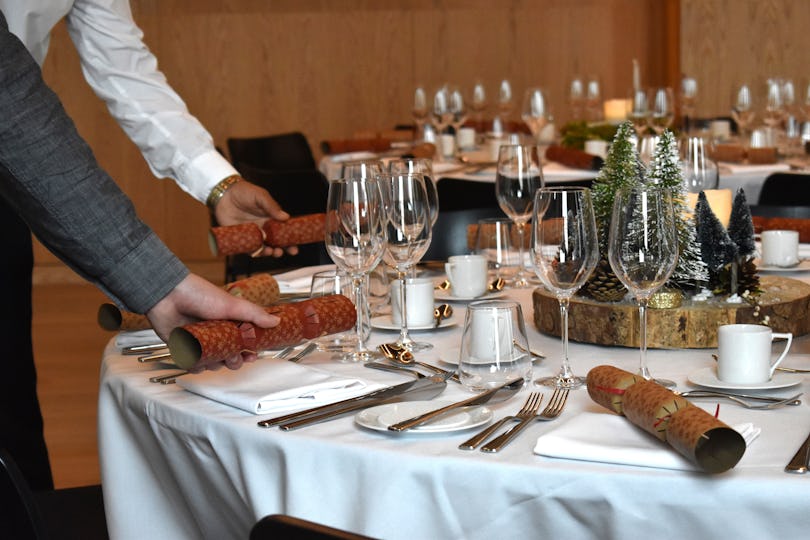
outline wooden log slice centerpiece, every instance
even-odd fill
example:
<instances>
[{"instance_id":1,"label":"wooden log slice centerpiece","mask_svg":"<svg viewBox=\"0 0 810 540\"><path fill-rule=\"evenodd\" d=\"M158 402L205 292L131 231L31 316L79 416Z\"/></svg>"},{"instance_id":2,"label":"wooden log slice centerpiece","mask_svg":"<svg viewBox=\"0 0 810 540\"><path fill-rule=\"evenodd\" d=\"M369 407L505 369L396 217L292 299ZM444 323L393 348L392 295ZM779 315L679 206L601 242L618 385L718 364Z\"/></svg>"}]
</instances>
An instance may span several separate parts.
<instances>
[{"instance_id":1,"label":"wooden log slice centerpiece","mask_svg":"<svg viewBox=\"0 0 810 540\"><path fill-rule=\"evenodd\" d=\"M661 309L648 308L647 345L652 348L717 348L717 329L720 325L737 323L766 324L776 332L792 332L796 337L810 332L810 285L797 280L779 276L760 276L762 292L755 303L729 303L720 298L695 302L685 298L681 306L675 308ZM614 346L638 347L640 325L637 305L630 299L617 303L605 303L577 296L571 299L569 311L569 339L580 342ZM533 292L534 324L540 332L556 336L561 336L559 304L555 296L541 287Z\"/></svg>"}]
</instances>

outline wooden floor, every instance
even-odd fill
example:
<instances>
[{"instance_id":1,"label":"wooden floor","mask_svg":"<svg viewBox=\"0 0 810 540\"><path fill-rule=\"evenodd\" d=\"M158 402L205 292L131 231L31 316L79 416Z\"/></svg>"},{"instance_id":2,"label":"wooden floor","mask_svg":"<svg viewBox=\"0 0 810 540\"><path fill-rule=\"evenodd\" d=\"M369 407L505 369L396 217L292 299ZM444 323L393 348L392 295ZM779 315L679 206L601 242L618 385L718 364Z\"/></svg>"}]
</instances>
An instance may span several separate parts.
<instances>
[{"instance_id":1,"label":"wooden floor","mask_svg":"<svg viewBox=\"0 0 810 540\"><path fill-rule=\"evenodd\" d=\"M112 334L100 329L96 322L96 314L99 304L109 300L92 285L62 284L35 285L33 297L33 333L35 357L38 373L38 390L45 423L45 432L56 488L100 483L96 432L96 412L98 392L100 361L103 349Z\"/></svg>"}]
</instances>

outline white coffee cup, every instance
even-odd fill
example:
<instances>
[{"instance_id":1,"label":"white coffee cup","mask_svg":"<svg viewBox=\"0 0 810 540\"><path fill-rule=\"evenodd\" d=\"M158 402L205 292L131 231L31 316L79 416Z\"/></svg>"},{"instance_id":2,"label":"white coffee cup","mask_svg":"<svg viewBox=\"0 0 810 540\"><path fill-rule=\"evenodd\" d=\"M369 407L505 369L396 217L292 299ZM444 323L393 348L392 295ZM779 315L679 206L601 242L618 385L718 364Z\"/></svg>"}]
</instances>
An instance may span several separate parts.
<instances>
[{"instance_id":1,"label":"white coffee cup","mask_svg":"<svg viewBox=\"0 0 810 540\"><path fill-rule=\"evenodd\" d=\"M718 330L718 341L719 355L717 369L718 379L726 383L741 384L749 384L766 383L771 379L777 367L786 356L791 346L793 337L791 333L775 333L767 326L751 324L730 324L720 326ZM771 349L772 341L778 338L787 339L787 343L783 351L775 361L771 362Z\"/></svg>"},{"instance_id":2,"label":"white coffee cup","mask_svg":"<svg viewBox=\"0 0 810 540\"><path fill-rule=\"evenodd\" d=\"M432 278L411 278L406 280L406 318L408 327L430 326L434 321L433 313L434 309L434 284ZM401 280L394 280L391 284L391 309L392 321L396 326L401 324Z\"/></svg>"},{"instance_id":3,"label":"white coffee cup","mask_svg":"<svg viewBox=\"0 0 810 540\"><path fill-rule=\"evenodd\" d=\"M763 265L770 266L788 267L798 264L799 260L798 253L799 235L797 231L785 230L770 230L761 232L762 258Z\"/></svg>"},{"instance_id":4,"label":"white coffee cup","mask_svg":"<svg viewBox=\"0 0 810 540\"><path fill-rule=\"evenodd\" d=\"M486 257L482 255L458 255L449 257L448 261L445 265L445 270L451 285L452 294L457 297L462 298L474 298L483 295L487 289L487 277L488 263Z\"/></svg>"},{"instance_id":5,"label":"white coffee cup","mask_svg":"<svg viewBox=\"0 0 810 540\"><path fill-rule=\"evenodd\" d=\"M458 148L463 149L471 149L475 147L475 142L476 132L474 128L467 127L463 127L459 129L457 136L457 142Z\"/></svg>"}]
</instances>

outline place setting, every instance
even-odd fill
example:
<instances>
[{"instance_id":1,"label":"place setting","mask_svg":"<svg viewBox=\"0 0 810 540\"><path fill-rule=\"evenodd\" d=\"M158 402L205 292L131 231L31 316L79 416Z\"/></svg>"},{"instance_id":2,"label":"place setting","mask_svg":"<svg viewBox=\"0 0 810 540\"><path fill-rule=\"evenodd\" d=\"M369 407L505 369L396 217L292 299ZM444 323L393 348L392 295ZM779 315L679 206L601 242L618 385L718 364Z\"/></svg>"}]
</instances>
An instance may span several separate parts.
<instances>
[{"instance_id":1,"label":"place setting","mask_svg":"<svg viewBox=\"0 0 810 540\"><path fill-rule=\"evenodd\" d=\"M770 273L797 273L810 271L810 260L805 256L800 256L799 232L791 230L765 230L760 235L760 249L761 257L753 260L759 271Z\"/></svg>"},{"instance_id":2,"label":"place setting","mask_svg":"<svg viewBox=\"0 0 810 540\"><path fill-rule=\"evenodd\" d=\"M447 278L435 286L434 296L439 300L451 302L468 302L486 298L491 299L503 297L506 293L505 288L506 282L503 278L497 277L490 280L488 259L482 255L470 254L468 255L458 255L449 257L444 267Z\"/></svg>"}]
</instances>

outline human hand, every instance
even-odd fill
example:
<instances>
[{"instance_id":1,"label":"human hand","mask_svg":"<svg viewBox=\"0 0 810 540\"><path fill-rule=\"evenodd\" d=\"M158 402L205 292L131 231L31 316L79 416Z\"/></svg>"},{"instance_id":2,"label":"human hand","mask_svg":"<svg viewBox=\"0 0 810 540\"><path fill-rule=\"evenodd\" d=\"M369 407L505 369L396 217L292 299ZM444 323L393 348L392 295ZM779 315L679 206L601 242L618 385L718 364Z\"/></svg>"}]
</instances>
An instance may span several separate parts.
<instances>
[{"instance_id":1,"label":"human hand","mask_svg":"<svg viewBox=\"0 0 810 540\"><path fill-rule=\"evenodd\" d=\"M217 203L214 212L217 222L221 225L232 225L247 222L271 219L278 221L285 221L291 216L284 211L266 190L245 180L241 180L231 185ZM284 249L276 247L266 246L261 255L280 257L285 253ZM298 253L297 245L286 248L287 253L294 255Z\"/></svg>"},{"instance_id":2,"label":"human hand","mask_svg":"<svg viewBox=\"0 0 810 540\"><path fill-rule=\"evenodd\" d=\"M214 320L223 319L249 322L264 329L276 326L279 322L279 318L266 312L262 307L231 295L195 274L188 274L173 290L146 313L153 327L160 337L166 341L174 328L201 320ZM255 361L256 354L243 354L224 360L224 365L231 369L238 369L244 361Z\"/></svg>"}]
</instances>

